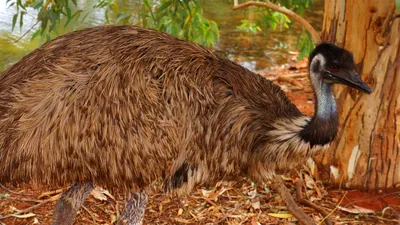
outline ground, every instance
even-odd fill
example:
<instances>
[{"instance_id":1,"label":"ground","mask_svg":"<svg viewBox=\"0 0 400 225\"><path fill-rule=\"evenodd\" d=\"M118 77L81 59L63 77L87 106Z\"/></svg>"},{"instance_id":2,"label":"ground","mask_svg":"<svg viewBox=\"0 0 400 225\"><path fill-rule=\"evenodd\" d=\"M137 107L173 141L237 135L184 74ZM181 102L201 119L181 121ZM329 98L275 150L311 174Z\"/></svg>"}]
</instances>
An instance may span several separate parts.
<instances>
[{"instance_id":1,"label":"ground","mask_svg":"<svg viewBox=\"0 0 400 225\"><path fill-rule=\"evenodd\" d=\"M291 217L281 199L272 188L271 184L255 184L249 180L244 179L235 183L220 183L213 187L200 187L188 197L178 199L172 196L165 196L162 192L159 184L154 184L150 191L149 202L143 224L224 224L230 225L243 224L247 225L272 224L298 224L295 218ZM369 193L364 193L354 190L328 190L322 183L311 178L305 169L300 169L288 177L284 177L286 186L290 188L293 196L295 195L294 180L300 178L305 189L304 196L327 211L335 224L400 224L400 191ZM7 217L0 220L0 224L50 224L53 220L53 213L56 203L61 191L68 187L59 187L39 185L4 186L0 184L0 217ZM311 115L313 111L313 96L305 68L307 63L303 61L286 68L277 68L271 71L257 71L262 75L279 84L289 97L303 113ZM84 207L79 211L75 224L113 224L124 206L123 198L116 193L110 193L98 187L84 203ZM318 223L323 224L324 217L315 210L304 206L300 207Z\"/></svg>"}]
</instances>

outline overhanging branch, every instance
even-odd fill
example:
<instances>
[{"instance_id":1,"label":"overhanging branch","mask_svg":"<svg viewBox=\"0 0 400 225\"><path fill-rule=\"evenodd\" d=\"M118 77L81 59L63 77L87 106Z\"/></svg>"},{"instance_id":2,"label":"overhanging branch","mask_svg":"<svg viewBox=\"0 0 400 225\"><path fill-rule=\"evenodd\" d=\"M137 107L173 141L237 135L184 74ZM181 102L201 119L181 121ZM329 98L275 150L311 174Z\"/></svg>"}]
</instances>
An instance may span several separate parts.
<instances>
[{"instance_id":1,"label":"overhanging branch","mask_svg":"<svg viewBox=\"0 0 400 225\"><path fill-rule=\"evenodd\" d=\"M254 1L249 1L245 3L239 4L238 5L238 1L235 0L233 10L236 10L253 6L265 7L284 14L294 20L300 23L311 35L312 39L314 43L318 43L321 41L319 33L312 27L310 23L307 22L304 18L292 11L284 7L279 6L274 4L269 1L264 2Z\"/></svg>"}]
</instances>

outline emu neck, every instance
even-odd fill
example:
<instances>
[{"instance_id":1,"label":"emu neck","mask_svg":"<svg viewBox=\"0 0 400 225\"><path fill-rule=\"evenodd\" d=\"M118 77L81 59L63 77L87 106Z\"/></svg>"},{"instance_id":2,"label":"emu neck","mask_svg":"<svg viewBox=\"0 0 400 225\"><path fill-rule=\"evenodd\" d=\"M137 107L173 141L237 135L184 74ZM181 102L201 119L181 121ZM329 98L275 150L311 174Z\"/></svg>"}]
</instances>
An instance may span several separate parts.
<instances>
[{"instance_id":1,"label":"emu neck","mask_svg":"<svg viewBox=\"0 0 400 225\"><path fill-rule=\"evenodd\" d=\"M325 83L320 80L315 79L318 76L314 76L314 79L312 78L311 79L315 95L315 109L314 116L301 132L301 136L305 141L309 142L311 146L318 145L323 145L328 144L333 141L336 135L338 127L338 117L335 98L332 89L332 85Z\"/></svg>"},{"instance_id":2,"label":"emu neck","mask_svg":"<svg viewBox=\"0 0 400 225\"><path fill-rule=\"evenodd\" d=\"M320 87L318 89L314 88L316 102L315 103L314 118L312 119L317 120L328 120L332 117L336 117L337 115L337 110L335 97L334 97L332 89L332 85L324 83L321 83Z\"/></svg>"}]
</instances>

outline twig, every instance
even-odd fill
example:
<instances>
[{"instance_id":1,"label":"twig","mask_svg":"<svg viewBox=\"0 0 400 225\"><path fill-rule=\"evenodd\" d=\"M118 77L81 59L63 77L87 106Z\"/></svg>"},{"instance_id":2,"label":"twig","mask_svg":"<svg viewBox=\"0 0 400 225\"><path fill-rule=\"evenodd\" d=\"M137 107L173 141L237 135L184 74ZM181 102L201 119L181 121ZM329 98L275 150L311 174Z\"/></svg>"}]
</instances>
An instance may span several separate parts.
<instances>
[{"instance_id":1,"label":"twig","mask_svg":"<svg viewBox=\"0 0 400 225\"><path fill-rule=\"evenodd\" d=\"M284 74L272 77L270 77L266 75L264 76L266 77L270 80L272 81L277 80L281 77L290 78L300 78L305 77L309 74L307 73L291 73L287 74Z\"/></svg>"},{"instance_id":2,"label":"twig","mask_svg":"<svg viewBox=\"0 0 400 225\"><path fill-rule=\"evenodd\" d=\"M335 212L338 208L344 199L348 192L346 191L341 199L334 209L325 217L324 216L323 220L320 221L318 225L320 225Z\"/></svg>"},{"instance_id":3,"label":"twig","mask_svg":"<svg viewBox=\"0 0 400 225\"><path fill-rule=\"evenodd\" d=\"M29 33L39 22L39 20L34 24L22 35L16 40L13 42L16 43L18 42Z\"/></svg>"},{"instance_id":4,"label":"twig","mask_svg":"<svg viewBox=\"0 0 400 225\"><path fill-rule=\"evenodd\" d=\"M0 220L8 218L14 215L19 215L29 212L38 207L48 202L54 201L53 197L48 199L44 200L41 202L30 207L26 208L22 210L18 210L17 212L6 215L2 217L0 217Z\"/></svg>"},{"instance_id":5,"label":"twig","mask_svg":"<svg viewBox=\"0 0 400 225\"><path fill-rule=\"evenodd\" d=\"M56 190L47 192L43 192L41 195L40 194L38 198L40 199L44 197L56 195L63 192L63 189L58 189Z\"/></svg>"},{"instance_id":6,"label":"twig","mask_svg":"<svg viewBox=\"0 0 400 225\"><path fill-rule=\"evenodd\" d=\"M96 219L92 212L86 207L84 205L80 206L92 217L92 220L93 224L97 224Z\"/></svg>"},{"instance_id":7,"label":"twig","mask_svg":"<svg viewBox=\"0 0 400 225\"><path fill-rule=\"evenodd\" d=\"M35 196L32 194L25 194L13 191L7 188L2 184L0 184L0 187L7 191L8 192L16 195L31 196Z\"/></svg>"},{"instance_id":8,"label":"twig","mask_svg":"<svg viewBox=\"0 0 400 225\"><path fill-rule=\"evenodd\" d=\"M284 184L282 178L279 176L275 176L274 187L275 190L279 193L286 205L289 212L294 215L293 216L297 218L300 223L308 225L316 225L315 221L314 221L306 214L300 209L291 196L291 195L289 191Z\"/></svg>"},{"instance_id":9,"label":"twig","mask_svg":"<svg viewBox=\"0 0 400 225\"><path fill-rule=\"evenodd\" d=\"M213 202L209 199L205 197L200 197L200 199L201 199L213 206L217 206L217 204Z\"/></svg>"},{"instance_id":10,"label":"twig","mask_svg":"<svg viewBox=\"0 0 400 225\"><path fill-rule=\"evenodd\" d=\"M252 6L256 6L269 8L273 10L284 14L298 22L302 25L303 25L306 30L310 33L314 42L314 43L318 43L321 41L319 33L312 27L310 23L307 22L304 18L292 11L284 7L280 6L274 4L269 1L264 2L252 1L248 1L248 2L241 4L235 4L232 10L236 10Z\"/></svg>"},{"instance_id":11,"label":"twig","mask_svg":"<svg viewBox=\"0 0 400 225\"><path fill-rule=\"evenodd\" d=\"M326 225L333 225L333 223L331 219L328 215L330 215L326 211L312 202L307 200L302 197L302 183L300 179L296 179L295 183L296 187L296 197L300 204L303 204L315 209L316 210L323 216L325 217L325 221Z\"/></svg>"},{"instance_id":12,"label":"twig","mask_svg":"<svg viewBox=\"0 0 400 225\"><path fill-rule=\"evenodd\" d=\"M294 79L287 77L283 76L279 76L277 80L281 82L284 82L289 83L294 86L298 87L300 90L304 89L304 86L298 81Z\"/></svg>"},{"instance_id":13,"label":"twig","mask_svg":"<svg viewBox=\"0 0 400 225\"><path fill-rule=\"evenodd\" d=\"M7 199L9 199L17 201L33 202L38 203L40 203L44 200L29 199L25 198L21 198L7 197Z\"/></svg>"}]
</instances>

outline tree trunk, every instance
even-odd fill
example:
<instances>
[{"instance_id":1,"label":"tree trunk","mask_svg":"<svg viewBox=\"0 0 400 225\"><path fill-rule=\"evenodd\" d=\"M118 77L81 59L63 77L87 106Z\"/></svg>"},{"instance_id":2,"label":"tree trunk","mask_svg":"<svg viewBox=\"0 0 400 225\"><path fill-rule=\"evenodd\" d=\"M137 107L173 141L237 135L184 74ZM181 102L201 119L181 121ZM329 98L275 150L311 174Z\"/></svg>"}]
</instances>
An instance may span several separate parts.
<instances>
[{"instance_id":1,"label":"tree trunk","mask_svg":"<svg viewBox=\"0 0 400 225\"><path fill-rule=\"evenodd\" d=\"M357 65L356 69L373 89L373 93L369 96L342 86L336 89L341 125L337 139L326 154L316 159L319 178L331 184L345 188L355 188L363 190L373 190L400 187L400 73L400 18L396 16L395 0L351 0L347 1L341 0L325 0L325 9L322 36L322 40L335 43L353 52L354 58Z\"/></svg>"}]
</instances>

